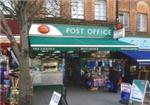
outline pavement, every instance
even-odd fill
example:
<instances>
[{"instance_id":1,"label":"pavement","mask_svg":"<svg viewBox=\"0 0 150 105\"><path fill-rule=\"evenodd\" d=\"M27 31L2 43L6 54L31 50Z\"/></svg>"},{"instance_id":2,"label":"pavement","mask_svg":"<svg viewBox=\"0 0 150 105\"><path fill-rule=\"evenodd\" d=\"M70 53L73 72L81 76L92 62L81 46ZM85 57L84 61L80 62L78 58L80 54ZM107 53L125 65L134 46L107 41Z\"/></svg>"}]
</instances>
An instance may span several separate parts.
<instances>
[{"instance_id":1,"label":"pavement","mask_svg":"<svg viewBox=\"0 0 150 105\"><path fill-rule=\"evenodd\" d=\"M112 93L105 90L104 92L104 90L100 90L92 92L92 91L80 88L73 87L67 88L67 99L68 105L124 105L120 103L119 104L120 96L119 92L117 93ZM53 91L52 91L48 89L43 89L42 91L42 89L37 91L35 90L33 94L34 96L33 95L32 105L49 105L49 100L50 102L51 96ZM133 104L136 105L140 105L138 104Z\"/></svg>"}]
</instances>

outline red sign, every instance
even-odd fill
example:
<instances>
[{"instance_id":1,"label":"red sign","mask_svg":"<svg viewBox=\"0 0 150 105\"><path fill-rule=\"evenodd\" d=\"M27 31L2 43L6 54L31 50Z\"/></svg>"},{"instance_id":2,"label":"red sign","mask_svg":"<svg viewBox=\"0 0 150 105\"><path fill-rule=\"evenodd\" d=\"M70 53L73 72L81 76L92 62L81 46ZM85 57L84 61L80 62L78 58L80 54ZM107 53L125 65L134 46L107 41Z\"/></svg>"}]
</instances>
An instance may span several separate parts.
<instances>
[{"instance_id":1,"label":"red sign","mask_svg":"<svg viewBox=\"0 0 150 105\"><path fill-rule=\"evenodd\" d=\"M19 28L19 24L17 20L13 19L5 19L9 26L11 30L13 35L19 35L20 31ZM0 30L0 34L5 34L1 31L3 30ZM1 22L1 18L0 20Z\"/></svg>"},{"instance_id":2,"label":"red sign","mask_svg":"<svg viewBox=\"0 0 150 105\"><path fill-rule=\"evenodd\" d=\"M122 29L123 28L123 24L119 22L118 24L117 22L116 29L117 30Z\"/></svg>"},{"instance_id":3,"label":"red sign","mask_svg":"<svg viewBox=\"0 0 150 105\"><path fill-rule=\"evenodd\" d=\"M45 25L42 25L38 27L38 31L43 34L45 34L49 32L50 30L50 28L49 27Z\"/></svg>"}]
</instances>

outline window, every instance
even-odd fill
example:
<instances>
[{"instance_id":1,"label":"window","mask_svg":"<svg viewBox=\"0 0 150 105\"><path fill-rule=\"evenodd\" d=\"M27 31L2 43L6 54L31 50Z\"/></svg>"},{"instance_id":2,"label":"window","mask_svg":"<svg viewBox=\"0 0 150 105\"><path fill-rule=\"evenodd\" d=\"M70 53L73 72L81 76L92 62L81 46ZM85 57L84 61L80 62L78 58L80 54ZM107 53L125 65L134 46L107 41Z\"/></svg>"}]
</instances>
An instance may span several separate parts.
<instances>
[{"instance_id":1,"label":"window","mask_svg":"<svg viewBox=\"0 0 150 105\"><path fill-rule=\"evenodd\" d=\"M71 14L72 18L83 19L84 17L84 0L72 0L71 6L72 6L71 10Z\"/></svg>"},{"instance_id":2,"label":"window","mask_svg":"<svg viewBox=\"0 0 150 105\"><path fill-rule=\"evenodd\" d=\"M47 16L50 17L60 17L60 0L47 0L46 8Z\"/></svg>"},{"instance_id":3,"label":"window","mask_svg":"<svg viewBox=\"0 0 150 105\"><path fill-rule=\"evenodd\" d=\"M138 14L137 16L136 23L136 27L138 32L147 32L147 15L145 14Z\"/></svg>"},{"instance_id":4,"label":"window","mask_svg":"<svg viewBox=\"0 0 150 105\"><path fill-rule=\"evenodd\" d=\"M14 10L13 6L14 7L13 3L12 5L10 0L1 0L1 2L7 7L5 7L1 5L0 6L0 12L1 10L3 14L6 15L10 15L11 12L10 11L15 11ZM7 10L11 10L9 11ZM7 8L7 9L6 10L6 8Z\"/></svg>"},{"instance_id":5,"label":"window","mask_svg":"<svg viewBox=\"0 0 150 105\"><path fill-rule=\"evenodd\" d=\"M106 0L95 0L95 20L106 20Z\"/></svg>"},{"instance_id":6,"label":"window","mask_svg":"<svg viewBox=\"0 0 150 105\"><path fill-rule=\"evenodd\" d=\"M125 31L129 31L129 13L125 12L123 13L119 13L119 23L120 21L123 25L125 29Z\"/></svg>"}]
</instances>

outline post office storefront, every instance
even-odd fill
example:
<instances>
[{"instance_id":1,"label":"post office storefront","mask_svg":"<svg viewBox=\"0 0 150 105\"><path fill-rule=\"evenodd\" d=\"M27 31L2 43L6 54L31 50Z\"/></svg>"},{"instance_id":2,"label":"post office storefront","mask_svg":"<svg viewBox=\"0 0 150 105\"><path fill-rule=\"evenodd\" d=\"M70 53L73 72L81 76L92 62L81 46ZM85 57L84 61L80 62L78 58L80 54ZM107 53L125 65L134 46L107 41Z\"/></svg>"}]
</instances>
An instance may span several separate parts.
<instances>
[{"instance_id":1,"label":"post office storefront","mask_svg":"<svg viewBox=\"0 0 150 105\"><path fill-rule=\"evenodd\" d=\"M63 73L63 69L70 69L70 65L77 65L80 66L81 60L78 59L83 58L82 54L84 53L85 54L84 59L85 59L89 58L88 53L92 54L93 52L97 55L95 52L114 51L131 50L137 50L138 48L137 46L114 39L113 38L114 30L114 26L94 26L76 25L56 24L32 24L31 28L29 32L29 39L30 53L31 57L38 58L40 59L38 63L35 65L39 65L40 69L46 68L48 70L43 70L47 73L39 74L39 78L40 76L42 78L35 82L37 82L37 84L41 84L43 85L46 83L42 81L44 81L48 82L45 84L49 85L54 84L63 84L63 80L60 80L61 77L62 79L64 75ZM49 75L53 75L51 77L55 78L56 81L50 81L52 80ZM80 70L76 70L79 72L75 72L72 74L80 74ZM71 63L73 64L69 63L67 67L63 67L69 62L73 62ZM81 66L76 68L72 66L72 68L79 69L81 69ZM74 77L76 81L78 81L78 77ZM52 62L58 63L54 65L53 65ZM44 61L48 62L45 64ZM49 79L50 80L45 80L45 79ZM46 77L43 75L47 75ZM44 67L42 66L47 65ZM60 77L57 76L60 75ZM70 55L69 57L67 56ZM74 59L71 58L76 58Z\"/></svg>"}]
</instances>

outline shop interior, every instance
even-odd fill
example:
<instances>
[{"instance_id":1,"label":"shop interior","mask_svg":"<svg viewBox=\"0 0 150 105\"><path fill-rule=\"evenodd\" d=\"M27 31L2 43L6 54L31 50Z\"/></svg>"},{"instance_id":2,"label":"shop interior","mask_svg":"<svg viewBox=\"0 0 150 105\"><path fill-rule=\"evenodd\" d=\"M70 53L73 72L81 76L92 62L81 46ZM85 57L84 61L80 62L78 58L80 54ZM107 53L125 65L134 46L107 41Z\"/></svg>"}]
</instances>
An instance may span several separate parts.
<instances>
[{"instance_id":1,"label":"shop interior","mask_svg":"<svg viewBox=\"0 0 150 105\"><path fill-rule=\"evenodd\" d=\"M89 89L94 90L109 87L110 83L109 79L111 78L115 83L119 82L120 78L124 75L124 60L120 59L115 59L111 58L110 51L83 51L77 52L72 51L68 52L64 52L66 53L58 52L60 53L53 52L50 54L48 54L49 52L45 55L43 54L39 54L31 59L31 66L34 67L34 72L35 76L33 82L35 85L54 84L63 84L67 87L72 86ZM113 68L114 73L110 73L111 68L112 70ZM115 78L112 77L116 76L115 77Z\"/></svg>"},{"instance_id":2,"label":"shop interior","mask_svg":"<svg viewBox=\"0 0 150 105\"><path fill-rule=\"evenodd\" d=\"M137 62L137 61L136 59L121 52L117 52L119 51L115 52L111 52L112 54L110 55L114 58L119 59L121 58L126 60L125 67L125 71L124 75L125 74L124 78L124 82L132 83L133 79L149 80L150 82L150 63L148 62L144 63L146 62Z\"/></svg>"}]
</instances>

